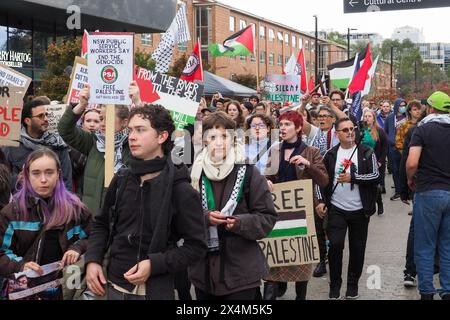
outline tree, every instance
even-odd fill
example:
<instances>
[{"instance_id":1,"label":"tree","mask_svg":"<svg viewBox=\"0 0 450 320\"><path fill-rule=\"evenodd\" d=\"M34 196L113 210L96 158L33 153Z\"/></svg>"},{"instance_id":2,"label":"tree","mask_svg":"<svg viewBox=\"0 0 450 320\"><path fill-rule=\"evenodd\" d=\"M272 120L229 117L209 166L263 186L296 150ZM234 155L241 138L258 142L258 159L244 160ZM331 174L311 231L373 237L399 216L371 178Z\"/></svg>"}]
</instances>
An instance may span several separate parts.
<instances>
[{"instance_id":1,"label":"tree","mask_svg":"<svg viewBox=\"0 0 450 320\"><path fill-rule=\"evenodd\" d=\"M45 58L47 62L46 71L43 75L41 85L37 90L38 95L48 96L52 100L62 101L67 92L70 80L71 70L75 57L81 54L81 39L75 39L73 40L67 40L62 43L62 45L58 46L54 43L50 44L45 54Z\"/></svg>"},{"instance_id":2,"label":"tree","mask_svg":"<svg viewBox=\"0 0 450 320\"><path fill-rule=\"evenodd\" d=\"M257 79L256 75L250 74L247 74L243 75L235 75L233 79L233 81L242 85L256 90L257 86Z\"/></svg>"},{"instance_id":3,"label":"tree","mask_svg":"<svg viewBox=\"0 0 450 320\"><path fill-rule=\"evenodd\" d=\"M173 65L170 69L168 73L168 75L175 77L179 77L182 75L182 71L183 72L188 60L188 58L186 54L183 54L181 57L176 60L175 61Z\"/></svg>"},{"instance_id":4,"label":"tree","mask_svg":"<svg viewBox=\"0 0 450 320\"><path fill-rule=\"evenodd\" d=\"M140 67L149 70L153 71L155 69L156 63L152 58L150 53L144 52L146 51L141 51L138 49L135 53L135 64Z\"/></svg>"},{"instance_id":5,"label":"tree","mask_svg":"<svg viewBox=\"0 0 450 320\"><path fill-rule=\"evenodd\" d=\"M347 46L347 43L346 36L336 31L332 31L332 32L325 33L328 40L332 41L341 45Z\"/></svg>"}]
</instances>

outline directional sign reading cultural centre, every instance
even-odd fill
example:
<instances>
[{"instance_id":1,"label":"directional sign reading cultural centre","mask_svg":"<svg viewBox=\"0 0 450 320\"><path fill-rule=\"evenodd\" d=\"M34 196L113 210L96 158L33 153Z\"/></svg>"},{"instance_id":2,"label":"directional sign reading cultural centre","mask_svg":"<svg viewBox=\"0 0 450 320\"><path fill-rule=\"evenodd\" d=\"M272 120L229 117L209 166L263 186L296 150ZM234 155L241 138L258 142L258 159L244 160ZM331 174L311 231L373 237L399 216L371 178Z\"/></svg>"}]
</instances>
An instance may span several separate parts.
<instances>
[{"instance_id":1,"label":"directional sign reading cultural centre","mask_svg":"<svg viewBox=\"0 0 450 320\"><path fill-rule=\"evenodd\" d=\"M344 13L352 13L371 12L384 11L401 10L422 9L442 7L450 7L450 0L344 0Z\"/></svg>"}]
</instances>

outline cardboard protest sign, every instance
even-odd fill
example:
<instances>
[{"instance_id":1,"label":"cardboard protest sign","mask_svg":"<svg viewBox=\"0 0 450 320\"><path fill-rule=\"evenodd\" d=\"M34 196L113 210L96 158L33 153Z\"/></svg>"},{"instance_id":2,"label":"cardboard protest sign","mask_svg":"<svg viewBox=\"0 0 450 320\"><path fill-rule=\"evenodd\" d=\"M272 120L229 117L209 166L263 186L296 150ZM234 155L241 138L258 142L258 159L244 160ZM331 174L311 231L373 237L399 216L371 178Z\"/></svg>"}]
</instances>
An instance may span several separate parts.
<instances>
[{"instance_id":1,"label":"cardboard protest sign","mask_svg":"<svg viewBox=\"0 0 450 320\"><path fill-rule=\"evenodd\" d=\"M275 184L272 194L274 201L275 207L279 215L279 219L268 237L258 242L266 257L270 267L275 267L314 264L320 261L318 245L314 221L312 180L300 180L286 183Z\"/></svg>"},{"instance_id":2,"label":"cardboard protest sign","mask_svg":"<svg viewBox=\"0 0 450 320\"><path fill-rule=\"evenodd\" d=\"M96 104L123 105L131 105L131 100L128 93L129 86L133 79L134 55L134 33L107 33L97 32L89 34L88 39L88 79L91 86L90 99L90 103Z\"/></svg>"},{"instance_id":3,"label":"cardboard protest sign","mask_svg":"<svg viewBox=\"0 0 450 320\"><path fill-rule=\"evenodd\" d=\"M18 147L19 143L21 127L21 117L23 105L23 101L22 99L25 90L23 88L11 87L0 87L0 146L9 146Z\"/></svg>"},{"instance_id":4,"label":"cardboard protest sign","mask_svg":"<svg viewBox=\"0 0 450 320\"><path fill-rule=\"evenodd\" d=\"M46 105L45 107L48 114L48 120L49 124L48 131L52 133L56 133L58 131L57 128L58 124L64 113L66 111L67 105L63 104L59 104L55 105Z\"/></svg>"},{"instance_id":5,"label":"cardboard protest sign","mask_svg":"<svg viewBox=\"0 0 450 320\"><path fill-rule=\"evenodd\" d=\"M88 73L87 60L76 56L74 63L72 71L71 78L67 95L67 104L79 104L79 94L86 84L88 84Z\"/></svg>"},{"instance_id":6,"label":"cardboard protest sign","mask_svg":"<svg viewBox=\"0 0 450 320\"><path fill-rule=\"evenodd\" d=\"M182 129L188 124L194 124L196 114L204 89L204 85L187 81L141 68L138 68L136 80L140 89L141 95L141 100L145 103L159 104L168 109L171 113L177 129Z\"/></svg>"},{"instance_id":7,"label":"cardboard protest sign","mask_svg":"<svg viewBox=\"0 0 450 320\"><path fill-rule=\"evenodd\" d=\"M14 279L9 280L8 283L7 292L9 300L45 300L48 293L43 296L41 294L49 289L56 288L63 284L62 269L61 263L58 262L54 263L41 266L44 274L41 275L30 269L23 272L14 274ZM46 298L51 299L51 296Z\"/></svg>"},{"instance_id":8,"label":"cardboard protest sign","mask_svg":"<svg viewBox=\"0 0 450 320\"><path fill-rule=\"evenodd\" d=\"M18 72L13 69L6 66L0 64L0 87L15 87L22 88L21 93L22 94L21 98L23 98L27 91L29 86L31 83L32 79Z\"/></svg>"},{"instance_id":9,"label":"cardboard protest sign","mask_svg":"<svg viewBox=\"0 0 450 320\"><path fill-rule=\"evenodd\" d=\"M266 75L264 82L263 89L263 99L275 102L279 102L284 103L288 102L299 103L301 95L299 76L295 75Z\"/></svg>"}]
</instances>

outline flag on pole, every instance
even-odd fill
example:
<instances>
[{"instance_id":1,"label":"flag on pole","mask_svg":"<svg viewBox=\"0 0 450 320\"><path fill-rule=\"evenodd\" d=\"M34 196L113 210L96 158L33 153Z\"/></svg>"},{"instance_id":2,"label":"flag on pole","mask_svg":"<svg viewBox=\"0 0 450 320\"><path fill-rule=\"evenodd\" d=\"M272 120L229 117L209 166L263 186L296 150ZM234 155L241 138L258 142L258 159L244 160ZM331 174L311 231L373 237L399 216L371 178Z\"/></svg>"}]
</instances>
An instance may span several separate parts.
<instances>
[{"instance_id":1,"label":"flag on pole","mask_svg":"<svg viewBox=\"0 0 450 320\"><path fill-rule=\"evenodd\" d=\"M302 92L304 93L308 93L307 73L306 71L305 62L304 52L303 48L301 48L299 53L296 66L298 70L298 71L295 73L300 75L300 82L301 86L300 87Z\"/></svg>"},{"instance_id":2,"label":"flag on pole","mask_svg":"<svg viewBox=\"0 0 450 320\"><path fill-rule=\"evenodd\" d=\"M315 88L315 82L313 74L312 76L311 74L310 79L308 86L308 91L311 95L312 92Z\"/></svg>"},{"instance_id":3,"label":"flag on pole","mask_svg":"<svg viewBox=\"0 0 450 320\"><path fill-rule=\"evenodd\" d=\"M225 56L229 57L242 56L248 56L252 55L255 56L255 26L256 25L252 24L227 38L222 44L213 44L209 45L209 51L212 56Z\"/></svg>"},{"instance_id":4,"label":"flag on pole","mask_svg":"<svg viewBox=\"0 0 450 320\"><path fill-rule=\"evenodd\" d=\"M353 77L355 68L356 57L352 57L354 58L344 61L338 62L334 64L328 66L330 77L331 84L335 87L341 89L347 89L350 82Z\"/></svg>"},{"instance_id":5,"label":"flag on pole","mask_svg":"<svg viewBox=\"0 0 450 320\"><path fill-rule=\"evenodd\" d=\"M202 60L199 41L198 39L193 52L189 58L180 78L184 80L193 82L195 80L203 81L203 75Z\"/></svg>"},{"instance_id":6,"label":"flag on pole","mask_svg":"<svg viewBox=\"0 0 450 320\"><path fill-rule=\"evenodd\" d=\"M368 95L370 93L371 87L372 82L374 78L377 66L379 60L379 56L377 56L374 63L373 63L371 68L368 73L369 77L366 81L364 89L362 93L362 96Z\"/></svg>"},{"instance_id":7,"label":"flag on pole","mask_svg":"<svg viewBox=\"0 0 450 320\"><path fill-rule=\"evenodd\" d=\"M296 72L297 58L296 58L294 53L292 53L292 54L287 64L286 64L283 72L287 75L298 75Z\"/></svg>"},{"instance_id":8,"label":"flag on pole","mask_svg":"<svg viewBox=\"0 0 450 320\"><path fill-rule=\"evenodd\" d=\"M359 91L363 91L365 87L367 79L370 79L369 72L372 67L371 44L369 43L367 47L365 56L359 55L358 59L362 62L362 66L357 62L356 67L355 74L348 88L351 95Z\"/></svg>"},{"instance_id":9,"label":"flag on pole","mask_svg":"<svg viewBox=\"0 0 450 320\"><path fill-rule=\"evenodd\" d=\"M89 35L87 31L85 29L84 32L82 40L82 47L81 56L83 59L87 59L88 54L88 50L87 46L88 42L88 37Z\"/></svg>"},{"instance_id":10,"label":"flag on pole","mask_svg":"<svg viewBox=\"0 0 450 320\"><path fill-rule=\"evenodd\" d=\"M169 66L172 60L174 45L181 43L185 43L191 40L186 15L186 4L180 1L180 6L178 11L168 30L164 34L161 38L161 40L157 48L152 55L152 59L156 61L156 66L155 71L161 73L167 73L169 69Z\"/></svg>"},{"instance_id":11,"label":"flag on pole","mask_svg":"<svg viewBox=\"0 0 450 320\"><path fill-rule=\"evenodd\" d=\"M328 94L326 86L326 83L325 74L323 74L321 79L320 82L320 92L322 96L327 96Z\"/></svg>"}]
</instances>

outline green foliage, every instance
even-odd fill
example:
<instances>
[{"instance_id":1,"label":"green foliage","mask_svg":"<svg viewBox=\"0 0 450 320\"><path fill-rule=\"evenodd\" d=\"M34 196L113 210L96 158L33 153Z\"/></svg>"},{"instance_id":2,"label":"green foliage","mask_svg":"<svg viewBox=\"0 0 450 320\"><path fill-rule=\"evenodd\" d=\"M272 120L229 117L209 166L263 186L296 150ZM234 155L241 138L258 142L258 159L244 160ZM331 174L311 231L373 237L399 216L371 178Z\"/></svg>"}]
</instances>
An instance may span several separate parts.
<instances>
[{"instance_id":1,"label":"green foliage","mask_svg":"<svg viewBox=\"0 0 450 320\"><path fill-rule=\"evenodd\" d=\"M243 75L235 75L233 79L233 81L249 88L255 89L256 91L257 85L257 79L256 75L250 74L245 74Z\"/></svg>"},{"instance_id":2,"label":"green foliage","mask_svg":"<svg viewBox=\"0 0 450 320\"><path fill-rule=\"evenodd\" d=\"M47 62L46 70L41 79L42 81L41 86L37 91L38 95L48 96L52 100L57 100L62 101L67 92L70 80L70 68L73 64L75 57L81 53L81 39L75 39L73 40L66 40L59 46L54 43L50 44L45 54L45 58Z\"/></svg>"},{"instance_id":3,"label":"green foliage","mask_svg":"<svg viewBox=\"0 0 450 320\"><path fill-rule=\"evenodd\" d=\"M135 64L140 67L149 70L154 70L156 65L156 62L152 59L151 54L144 51L140 51L139 48L135 53Z\"/></svg>"}]
</instances>

